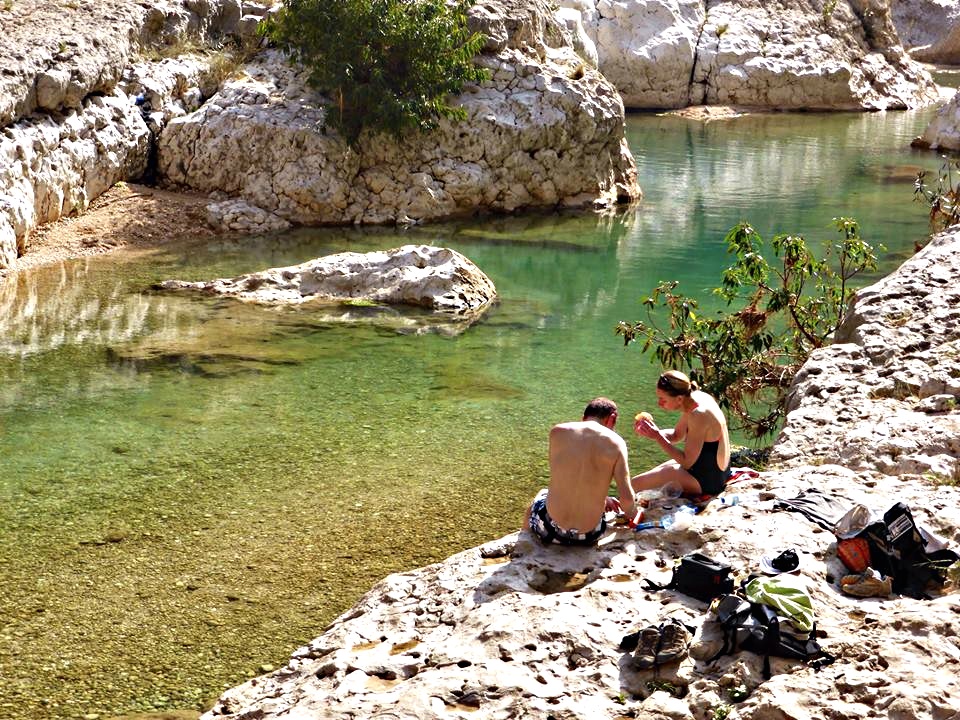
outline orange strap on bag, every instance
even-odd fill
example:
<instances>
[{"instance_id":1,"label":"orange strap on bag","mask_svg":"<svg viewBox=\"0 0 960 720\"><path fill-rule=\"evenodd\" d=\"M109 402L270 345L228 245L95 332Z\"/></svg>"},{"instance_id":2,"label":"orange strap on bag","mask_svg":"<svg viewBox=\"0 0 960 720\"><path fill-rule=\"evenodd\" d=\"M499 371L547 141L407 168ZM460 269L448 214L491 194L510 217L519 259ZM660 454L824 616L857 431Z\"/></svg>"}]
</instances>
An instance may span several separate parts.
<instances>
[{"instance_id":1,"label":"orange strap on bag","mask_svg":"<svg viewBox=\"0 0 960 720\"><path fill-rule=\"evenodd\" d=\"M866 540L861 538L838 539L837 548L837 554L839 558L850 571L857 573L863 573L870 564L870 555L869 546Z\"/></svg>"}]
</instances>

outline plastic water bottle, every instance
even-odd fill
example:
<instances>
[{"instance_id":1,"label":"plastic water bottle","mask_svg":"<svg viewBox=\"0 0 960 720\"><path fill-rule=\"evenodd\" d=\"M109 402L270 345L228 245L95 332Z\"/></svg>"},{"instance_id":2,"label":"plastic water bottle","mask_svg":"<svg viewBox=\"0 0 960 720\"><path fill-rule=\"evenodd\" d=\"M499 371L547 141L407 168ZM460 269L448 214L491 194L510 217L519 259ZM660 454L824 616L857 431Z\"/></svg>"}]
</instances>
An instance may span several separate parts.
<instances>
[{"instance_id":1,"label":"plastic water bottle","mask_svg":"<svg viewBox=\"0 0 960 720\"><path fill-rule=\"evenodd\" d=\"M683 493L683 488L679 483L673 482L669 482L662 486L660 493L661 497L665 499L675 499L680 497Z\"/></svg>"},{"instance_id":2,"label":"plastic water bottle","mask_svg":"<svg viewBox=\"0 0 960 720\"><path fill-rule=\"evenodd\" d=\"M727 495L721 496L720 501L722 507L729 507L741 504L739 495L733 494L735 495Z\"/></svg>"},{"instance_id":3,"label":"plastic water bottle","mask_svg":"<svg viewBox=\"0 0 960 720\"><path fill-rule=\"evenodd\" d=\"M666 530L684 531L692 525L692 517L697 511L694 506L686 505L678 508L676 512L671 515L664 516L661 520L662 527Z\"/></svg>"}]
</instances>

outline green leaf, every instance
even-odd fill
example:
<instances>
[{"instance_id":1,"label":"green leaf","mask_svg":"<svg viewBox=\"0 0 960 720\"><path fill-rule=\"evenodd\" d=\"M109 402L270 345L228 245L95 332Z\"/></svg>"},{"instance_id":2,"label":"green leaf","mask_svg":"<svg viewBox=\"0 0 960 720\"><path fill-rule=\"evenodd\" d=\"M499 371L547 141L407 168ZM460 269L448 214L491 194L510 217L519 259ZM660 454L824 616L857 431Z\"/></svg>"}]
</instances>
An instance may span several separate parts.
<instances>
[{"instance_id":1,"label":"green leaf","mask_svg":"<svg viewBox=\"0 0 960 720\"><path fill-rule=\"evenodd\" d=\"M449 5L443 0L287 0L281 10L263 24L266 36L287 52L291 61L309 68L309 83L331 99L325 121L354 146L364 130L388 132L398 138L410 130L425 131L435 128L439 119L463 120L466 116L464 109L449 104L450 96L459 93L466 82L481 82L489 77L487 71L472 64L486 41L482 35L468 31L467 12L473 0L456 0Z\"/></svg>"}]
</instances>

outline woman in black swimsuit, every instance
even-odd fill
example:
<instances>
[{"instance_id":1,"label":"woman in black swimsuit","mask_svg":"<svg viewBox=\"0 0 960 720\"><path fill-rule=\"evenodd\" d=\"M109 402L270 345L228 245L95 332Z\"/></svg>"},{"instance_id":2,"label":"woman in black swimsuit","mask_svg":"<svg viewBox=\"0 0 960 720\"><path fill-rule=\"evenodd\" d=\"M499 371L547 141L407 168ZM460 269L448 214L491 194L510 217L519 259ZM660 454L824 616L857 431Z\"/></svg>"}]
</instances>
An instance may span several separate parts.
<instances>
[{"instance_id":1,"label":"woman in black swimsuit","mask_svg":"<svg viewBox=\"0 0 960 720\"><path fill-rule=\"evenodd\" d=\"M667 371L659 377L656 389L658 404L664 410L681 412L681 417L673 430L660 430L651 419L638 419L633 426L637 435L655 440L670 457L667 461L648 471L633 477L630 483L637 492L672 484L678 485L686 495L715 495L722 492L730 475L730 447L726 421L715 399L698 388L697 384L679 371ZM682 449L675 444L684 442Z\"/></svg>"}]
</instances>

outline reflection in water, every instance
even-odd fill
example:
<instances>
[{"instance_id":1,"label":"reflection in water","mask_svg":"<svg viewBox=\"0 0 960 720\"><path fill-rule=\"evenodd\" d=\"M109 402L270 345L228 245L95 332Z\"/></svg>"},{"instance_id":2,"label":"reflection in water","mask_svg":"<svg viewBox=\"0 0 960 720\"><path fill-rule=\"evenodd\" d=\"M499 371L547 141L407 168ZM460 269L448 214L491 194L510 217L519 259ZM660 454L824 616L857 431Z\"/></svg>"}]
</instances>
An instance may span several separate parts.
<instances>
[{"instance_id":1,"label":"reflection in water","mask_svg":"<svg viewBox=\"0 0 960 720\"><path fill-rule=\"evenodd\" d=\"M101 344L127 340L142 333L151 320L162 318L165 323L169 317L167 310L152 299L125 291L123 281L117 280L107 292L92 292L88 282L91 259L13 274L0 284L0 354L25 356L53 350L66 345Z\"/></svg>"},{"instance_id":2,"label":"reflection in water","mask_svg":"<svg viewBox=\"0 0 960 720\"><path fill-rule=\"evenodd\" d=\"M799 232L812 236L822 235L832 216L844 215L858 217L868 230L891 221L901 222L904 206L909 204L909 188L875 186L874 179L882 167L907 164L934 169L940 160L928 153L910 152L909 142L925 124L933 109L915 112L848 115L806 115L807 121L798 127L796 116L770 113L702 124L671 116L645 119L640 129L630 133L631 146L636 148L640 179L645 191L645 211L638 218L644 235L682 244L721 235L739 220L750 220L764 236L782 232ZM659 172L666 153L670 157L670 174ZM911 223L922 214L919 209L908 218ZM913 229L922 235L924 226Z\"/></svg>"}]
</instances>

